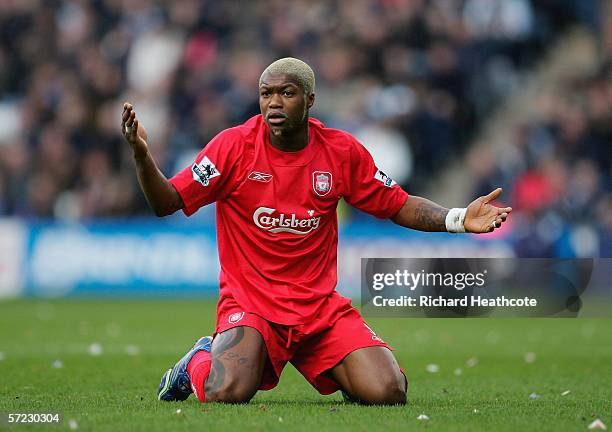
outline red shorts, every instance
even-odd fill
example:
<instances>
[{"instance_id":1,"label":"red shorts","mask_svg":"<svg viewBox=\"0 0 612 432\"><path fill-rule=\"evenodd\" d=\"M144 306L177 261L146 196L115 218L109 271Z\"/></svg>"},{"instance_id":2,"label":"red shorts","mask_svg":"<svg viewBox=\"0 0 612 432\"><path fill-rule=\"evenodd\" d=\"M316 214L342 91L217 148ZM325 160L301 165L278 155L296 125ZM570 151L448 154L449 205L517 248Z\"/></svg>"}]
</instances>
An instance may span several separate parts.
<instances>
[{"instance_id":1,"label":"red shorts","mask_svg":"<svg viewBox=\"0 0 612 432\"><path fill-rule=\"evenodd\" d=\"M253 327L262 335L268 352L268 360L265 365L260 390L268 390L274 388L278 383L280 375L288 361L322 394L327 395L340 389L338 383L323 373L336 366L351 352L364 347L379 346L391 349L365 322L358 312L346 299L335 292L317 315L318 319L306 324L291 326L273 323L254 313L244 312L232 297L222 298L217 308L217 322L215 335L231 328L241 326Z\"/></svg>"}]
</instances>

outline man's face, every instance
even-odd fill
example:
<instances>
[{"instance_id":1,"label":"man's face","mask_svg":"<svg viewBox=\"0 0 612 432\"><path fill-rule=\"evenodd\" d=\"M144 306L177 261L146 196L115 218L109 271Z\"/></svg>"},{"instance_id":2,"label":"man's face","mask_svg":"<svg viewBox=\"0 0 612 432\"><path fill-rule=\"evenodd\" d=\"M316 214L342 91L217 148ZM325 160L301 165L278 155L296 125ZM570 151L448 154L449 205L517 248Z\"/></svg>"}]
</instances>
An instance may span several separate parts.
<instances>
[{"instance_id":1,"label":"man's face","mask_svg":"<svg viewBox=\"0 0 612 432\"><path fill-rule=\"evenodd\" d=\"M314 104L314 95L305 95L304 90L293 76L284 74L272 74L268 73L263 77L262 84L259 89L259 99L260 109L266 123L274 135L283 135L291 132L297 129L307 121L308 109Z\"/></svg>"}]
</instances>

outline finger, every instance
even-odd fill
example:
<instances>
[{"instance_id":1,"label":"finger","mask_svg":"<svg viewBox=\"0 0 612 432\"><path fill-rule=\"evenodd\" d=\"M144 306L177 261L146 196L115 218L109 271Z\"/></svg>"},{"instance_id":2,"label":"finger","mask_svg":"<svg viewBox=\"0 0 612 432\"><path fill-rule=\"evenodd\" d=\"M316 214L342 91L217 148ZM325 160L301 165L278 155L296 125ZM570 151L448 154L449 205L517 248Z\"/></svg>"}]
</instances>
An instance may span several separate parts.
<instances>
[{"instance_id":1,"label":"finger","mask_svg":"<svg viewBox=\"0 0 612 432\"><path fill-rule=\"evenodd\" d=\"M494 200L500 196L502 192L502 188L497 188L484 197L484 202L487 203Z\"/></svg>"},{"instance_id":2,"label":"finger","mask_svg":"<svg viewBox=\"0 0 612 432\"><path fill-rule=\"evenodd\" d=\"M137 134L137 120L135 119L133 119L133 121L131 125L127 127L127 132L130 138L132 139L136 138Z\"/></svg>"},{"instance_id":3,"label":"finger","mask_svg":"<svg viewBox=\"0 0 612 432\"><path fill-rule=\"evenodd\" d=\"M489 224L490 232L501 227L503 220L499 217L498 217L495 219Z\"/></svg>"},{"instance_id":4,"label":"finger","mask_svg":"<svg viewBox=\"0 0 612 432\"><path fill-rule=\"evenodd\" d=\"M126 137L130 138L130 139L135 137L135 131L134 122L136 119L135 114L136 113L132 111L129 117L125 122L123 128L123 132L125 133Z\"/></svg>"},{"instance_id":5,"label":"finger","mask_svg":"<svg viewBox=\"0 0 612 432\"><path fill-rule=\"evenodd\" d=\"M129 119L132 113L133 112L134 112L132 108L131 107L129 108L123 112L122 117L122 121L125 122Z\"/></svg>"},{"instance_id":6,"label":"finger","mask_svg":"<svg viewBox=\"0 0 612 432\"><path fill-rule=\"evenodd\" d=\"M126 126L128 127L132 127L135 117L135 113L136 112L132 111L126 122Z\"/></svg>"},{"instance_id":7,"label":"finger","mask_svg":"<svg viewBox=\"0 0 612 432\"><path fill-rule=\"evenodd\" d=\"M507 215L506 213L502 213L504 214L500 215L501 220L504 221L507 219Z\"/></svg>"}]
</instances>

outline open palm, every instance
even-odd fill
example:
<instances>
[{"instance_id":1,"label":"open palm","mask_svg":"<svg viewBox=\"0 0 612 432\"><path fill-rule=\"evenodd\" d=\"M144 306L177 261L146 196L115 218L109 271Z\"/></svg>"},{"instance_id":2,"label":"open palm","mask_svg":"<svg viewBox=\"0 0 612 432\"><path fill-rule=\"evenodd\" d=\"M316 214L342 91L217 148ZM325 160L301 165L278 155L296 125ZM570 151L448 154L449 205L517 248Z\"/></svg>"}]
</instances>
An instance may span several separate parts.
<instances>
[{"instance_id":1,"label":"open palm","mask_svg":"<svg viewBox=\"0 0 612 432\"><path fill-rule=\"evenodd\" d=\"M487 195L479 197L468 205L464 223L465 232L478 233L488 233L500 228L513 208L509 207L501 208L491 205L490 202L498 198L502 192L502 188L497 188Z\"/></svg>"},{"instance_id":2,"label":"open palm","mask_svg":"<svg viewBox=\"0 0 612 432\"><path fill-rule=\"evenodd\" d=\"M144 155L148 152L147 141L147 132L141 124L136 116L136 113L132 104L128 102L124 103L122 116L121 129L125 139L130 145L136 156Z\"/></svg>"}]
</instances>

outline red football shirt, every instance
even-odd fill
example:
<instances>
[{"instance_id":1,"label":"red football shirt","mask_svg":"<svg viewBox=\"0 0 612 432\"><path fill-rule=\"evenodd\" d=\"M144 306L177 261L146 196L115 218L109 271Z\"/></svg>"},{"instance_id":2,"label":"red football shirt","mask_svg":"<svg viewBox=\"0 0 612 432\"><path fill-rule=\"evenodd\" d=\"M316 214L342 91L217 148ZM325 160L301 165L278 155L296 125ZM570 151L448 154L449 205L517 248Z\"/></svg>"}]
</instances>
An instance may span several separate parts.
<instances>
[{"instance_id":1,"label":"red football shirt","mask_svg":"<svg viewBox=\"0 0 612 432\"><path fill-rule=\"evenodd\" d=\"M200 152L192 166L184 169L170 180L183 199L185 214L189 216L205 205L216 201L218 244L221 268L220 279L220 297L232 296L245 311L255 313L272 322L289 325L303 324L315 317L319 309L335 290L337 279L337 249L338 233L336 207L342 197L351 205L380 218L393 217L404 204L408 196L397 184L376 167L369 152L349 133L327 127L312 117L309 122L309 144L298 152L284 152L272 146L269 139L269 128L259 114L242 125L222 131Z\"/></svg>"}]
</instances>

